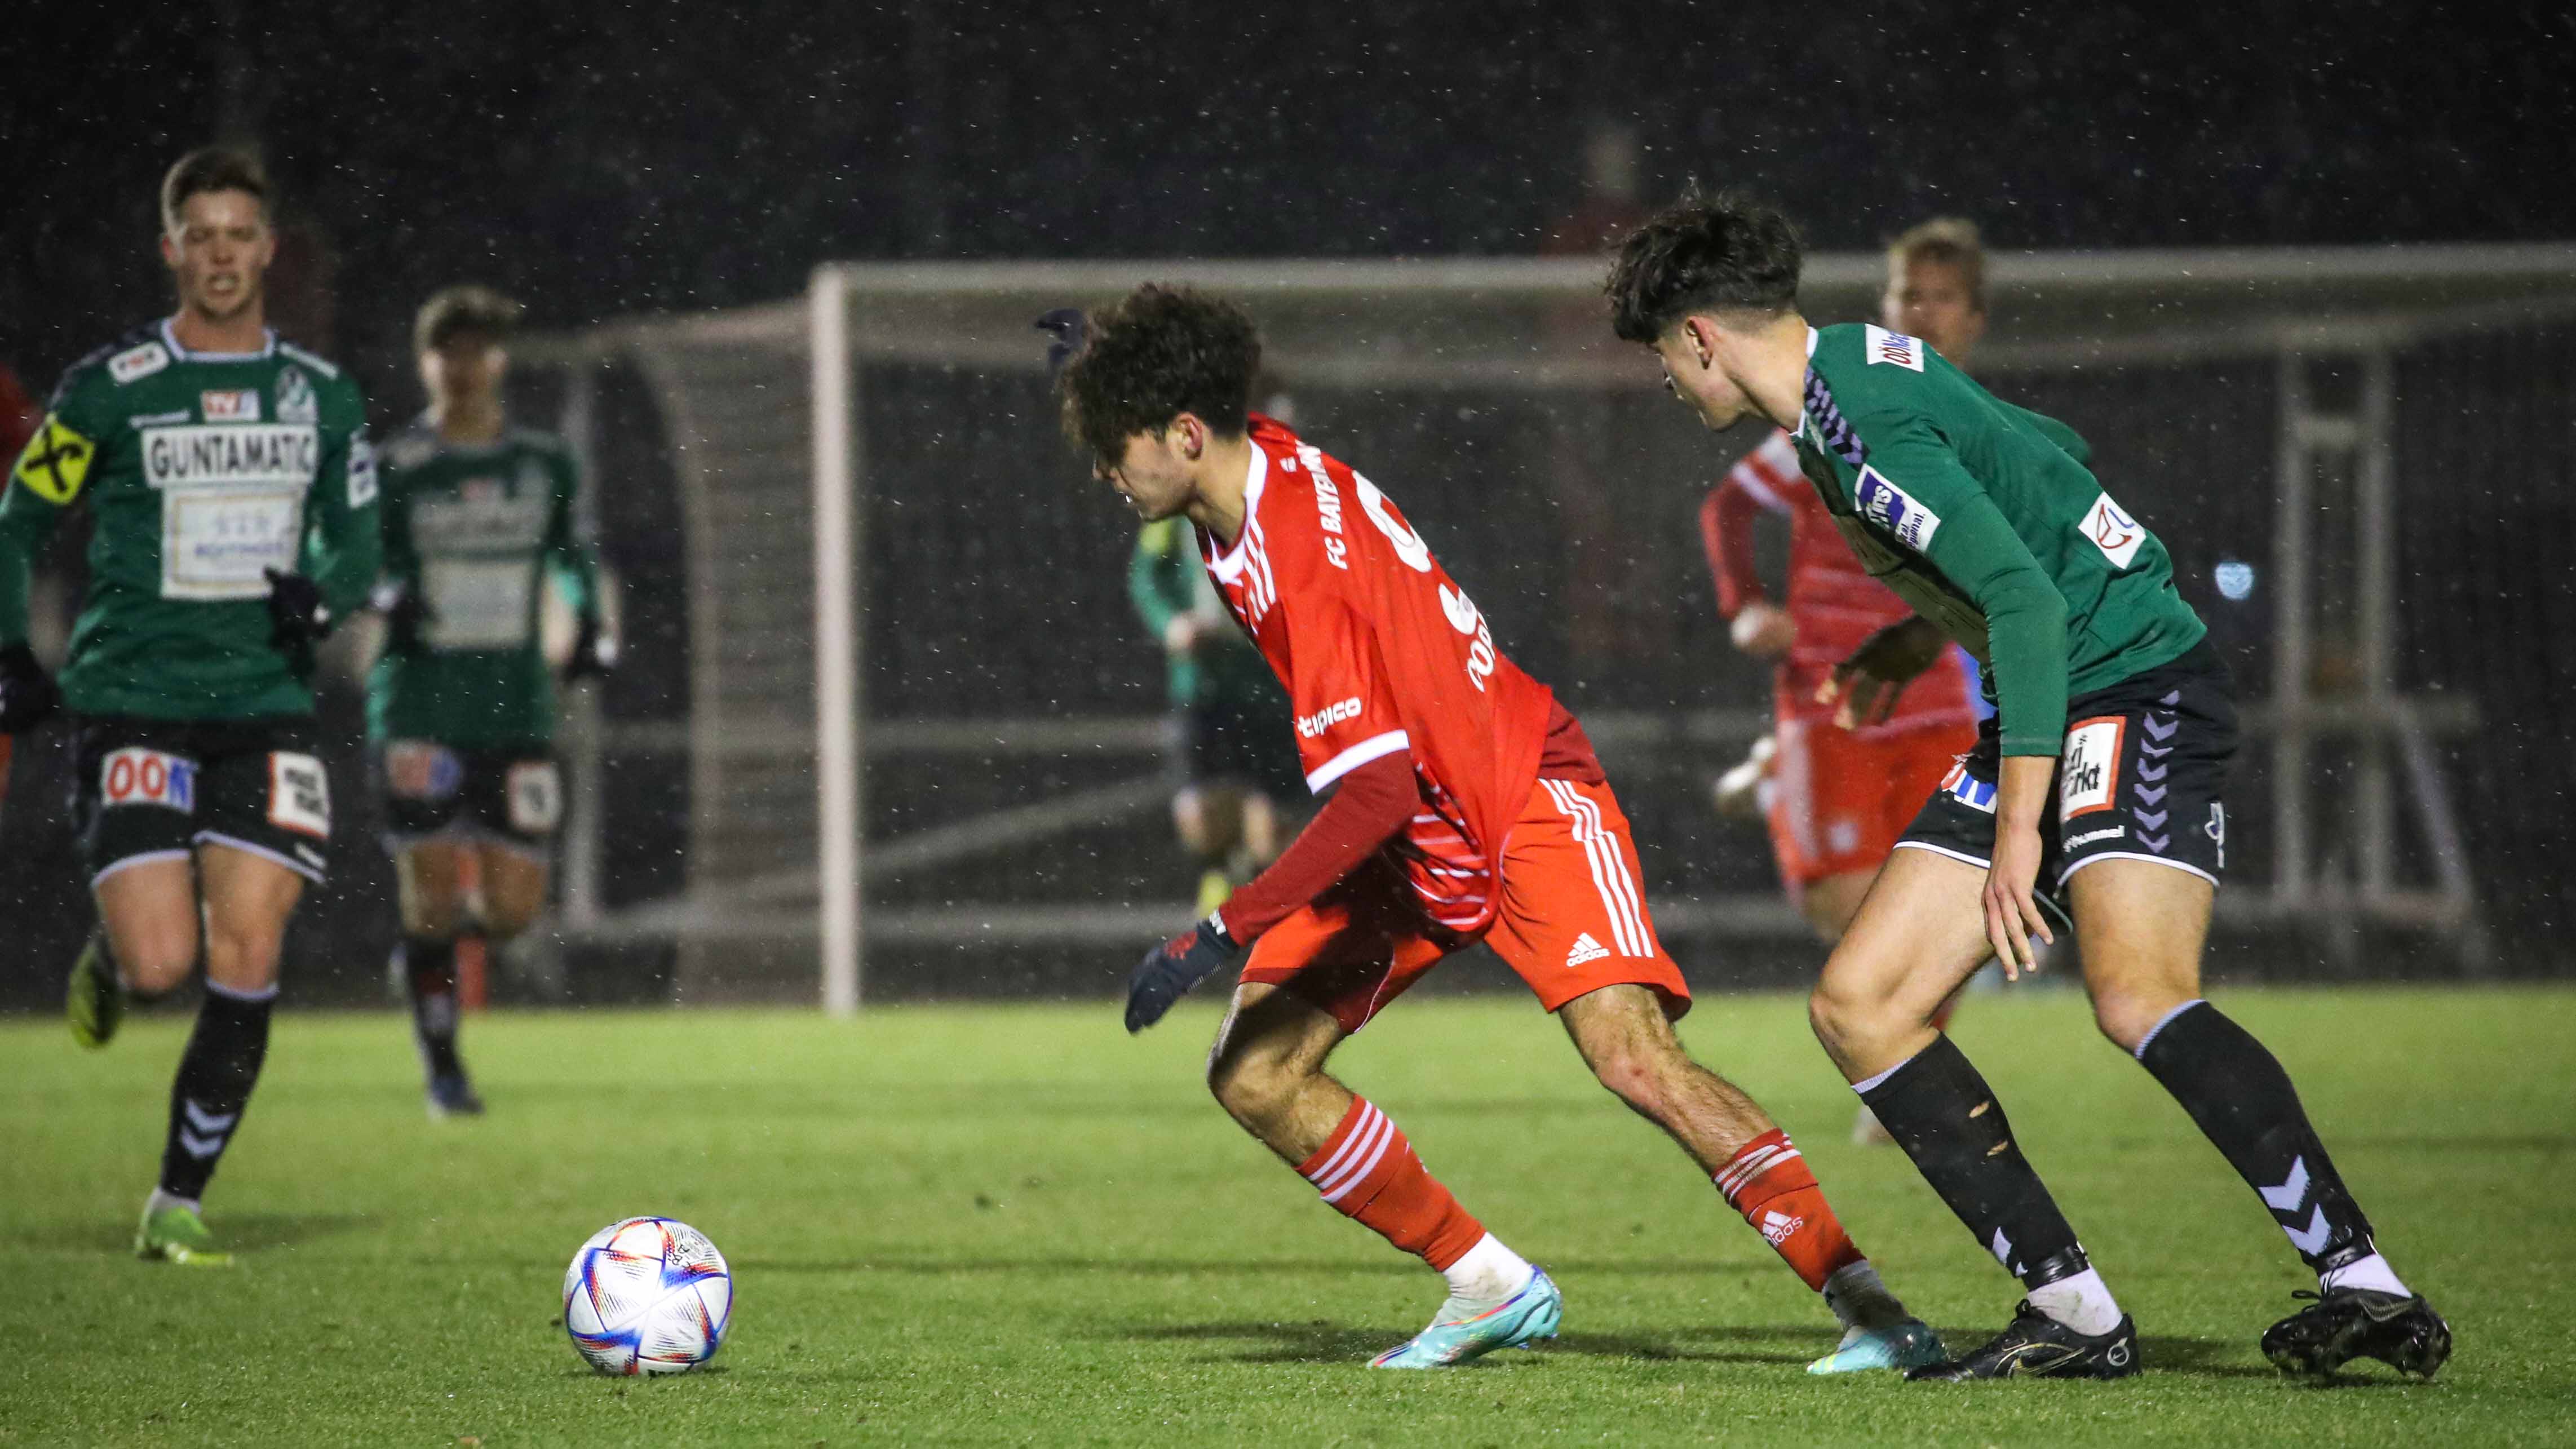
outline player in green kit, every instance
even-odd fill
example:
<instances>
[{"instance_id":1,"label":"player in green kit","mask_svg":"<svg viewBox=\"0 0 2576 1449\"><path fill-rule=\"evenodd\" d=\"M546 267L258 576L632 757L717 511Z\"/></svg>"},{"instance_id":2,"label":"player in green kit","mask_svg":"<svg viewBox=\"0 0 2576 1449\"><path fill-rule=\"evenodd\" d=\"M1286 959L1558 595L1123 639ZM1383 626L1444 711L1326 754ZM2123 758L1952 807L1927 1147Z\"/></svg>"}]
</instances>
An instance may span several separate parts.
<instances>
[{"instance_id":1,"label":"player in green kit","mask_svg":"<svg viewBox=\"0 0 2576 1449\"><path fill-rule=\"evenodd\" d=\"M179 292L176 314L131 332L69 370L0 495L0 732L19 733L66 704L75 736L74 814L102 925L73 968L67 1009L76 1039L97 1048L115 1035L127 996L153 998L182 985L203 958L207 993L173 1084L160 1182L147 1201L136 1247L146 1259L224 1264L198 1209L205 1186L237 1129L265 1058L284 927L306 884L323 880L331 823L330 788L313 738L312 648L363 596L377 569L376 479L358 387L334 365L279 338L264 325L263 278L273 254L263 172L249 156L211 148L185 156L163 181L161 250ZM59 520L85 503L92 519L87 591L58 690L28 647L29 564Z\"/></svg>"},{"instance_id":2,"label":"player in green kit","mask_svg":"<svg viewBox=\"0 0 2576 1449\"><path fill-rule=\"evenodd\" d=\"M504 942L526 929L548 898L549 846L562 812L563 790L551 749L557 703L539 631L544 581L553 576L573 608L579 626L566 677L604 671L614 651L601 629L595 555L579 519L577 467L562 439L509 425L500 396L518 305L483 287L442 290L421 308L414 331L418 366L431 406L421 418L388 440L384 452L384 578L376 597L388 620L387 646L369 673L369 729L397 872L402 928L397 968L407 983L433 1116L482 1112L459 1055L456 955L460 935Z\"/></svg>"},{"instance_id":3,"label":"player in green kit","mask_svg":"<svg viewBox=\"0 0 2576 1449\"><path fill-rule=\"evenodd\" d=\"M1673 391L1716 430L1758 413L1792 434L1802 472L1863 564L1917 611L1868 639L1833 675L1863 713L1957 642L1980 660L1998 713L1900 841L1826 965L1810 1007L1817 1034L1857 1092L1949 1206L2029 1293L2005 1332L1964 1357L1912 1371L1913 1378L2121 1377L2139 1370L2138 1337L2013 1137L2001 1105L1959 1048L1930 1024L1939 1004L1991 953L2011 972L2031 967L2030 935L2054 940L2042 904L2072 925L2099 1028L2153 1073L2258 1195L2318 1280L2317 1301L2264 1334L2262 1349L2283 1370L2320 1374L2362 1355L2429 1377L2449 1355L2449 1327L2392 1272L2277 1059L2199 994L2200 959L2225 850L2224 784L2237 739L2233 688L2154 535L2117 505L2082 462L2088 450L2064 425L2000 401L1914 338L1870 326L1809 327L1796 308L1801 249L1789 222L1766 206L1728 197L1670 209L1626 239L1607 286L1618 336L1655 349Z\"/></svg>"}]
</instances>

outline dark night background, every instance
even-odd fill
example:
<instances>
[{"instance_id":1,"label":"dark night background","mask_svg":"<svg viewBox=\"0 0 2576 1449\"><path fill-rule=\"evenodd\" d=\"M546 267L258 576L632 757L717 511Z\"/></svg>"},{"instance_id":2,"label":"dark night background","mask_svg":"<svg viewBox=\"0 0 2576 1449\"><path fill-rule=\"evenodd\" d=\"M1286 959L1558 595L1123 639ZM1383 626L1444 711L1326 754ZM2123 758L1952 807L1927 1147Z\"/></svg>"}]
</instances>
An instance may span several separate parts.
<instances>
[{"instance_id":1,"label":"dark night background","mask_svg":"<svg viewBox=\"0 0 2576 1449\"><path fill-rule=\"evenodd\" d=\"M2233 7L1751 6L1314 0L1300 6L808 4L144 4L118 10L25 0L0 15L11 61L0 84L0 139L10 204L0 210L0 356L41 396L63 365L170 304L154 246L154 188L177 154L216 138L256 143L274 172L283 241L270 314L286 333L356 367L382 433L421 404L407 364L409 318L429 290L464 279L511 290L542 327L793 297L822 259L1535 254L1583 205L1586 137L1609 125L1634 132L1647 204L1696 182L1748 186L1786 200L1819 250L1864 250L1929 212L1972 214L1998 250L2576 239L2576 23L2564 6L2250 3ZM88 922L75 873L18 869L33 854L69 858L67 827L26 810L0 840L0 912L76 935ZM298 916L299 934L350 921L389 935L384 862L361 827L353 780L330 893ZM2479 624L2469 656L2445 644L2423 679L2565 676L2565 633ZM641 486L608 547L628 577L676 576L668 498ZM611 716L668 718L677 675L637 666L610 685ZM2490 601L2474 576L2445 575L2459 621L2561 618L2563 604ZM2530 888L2533 930L2556 920L2554 895L2524 847L2565 838L2559 823L2493 845ZM67 943L46 944L0 973L0 1000L50 998ZM2487 529L2462 549L2555 535L2502 507L2464 513ZM2470 785L2472 811L2513 794L2517 772L2500 768ZM616 798L645 814L676 809L640 774ZM654 438L601 471L643 478ZM2525 478L2560 526L2571 517L2557 487ZM2516 638L2554 638L2534 675ZM2526 421L2564 440L2565 418Z\"/></svg>"},{"instance_id":2,"label":"dark night background","mask_svg":"<svg viewBox=\"0 0 2576 1449\"><path fill-rule=\"evenodd\" d=\"M2003 248L2528 239L2576 236L2574 22L2563 6L2270 3L2199 7L1861 4L1825 7L1319 0L1285 7L1078 3L865 5L208 3L123 7L112 26L58 0L14 7L4 115L11 205L0 211L0 350L34 385L166 299L151 247L153 186L176 153L227 132L262 144L307 252L326 256L337 313L305 341L357 360L395 407L403 322L428 288L468 276L514 289L546 324L786 297L820 258L1529 253L1574 201L1585 123L1603 117L1637 129L1650 201L1697 177L1787 195L1820 248L1861 248L1927 210L1968 210Z\"/></svg>"}]
</instances>

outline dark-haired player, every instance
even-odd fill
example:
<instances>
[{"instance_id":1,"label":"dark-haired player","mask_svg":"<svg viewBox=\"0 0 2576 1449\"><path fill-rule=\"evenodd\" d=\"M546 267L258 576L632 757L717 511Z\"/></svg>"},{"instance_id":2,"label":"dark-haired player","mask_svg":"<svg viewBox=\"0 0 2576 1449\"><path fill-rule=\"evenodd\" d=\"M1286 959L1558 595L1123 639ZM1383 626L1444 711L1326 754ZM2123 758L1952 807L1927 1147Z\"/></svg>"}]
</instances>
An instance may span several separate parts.
<instances>
[{"instance_id":1,"label":"dark-haired player","mask_svg":"<svg viewBox=\"0 0 2576 1449\"><path fill-rule=\"evenodd\" d=\"M265 1058L284 926L306 883L323 879L332 805L311 722L313 645L363 597L377 567L376 481L358 388L335 365L278 338L264 325L263 278L274 252L262 170L247 155L213 148L183 157L162 183L160 249L179 293L175 315L134 330L71 368L0 497L0 731L22 731L50 710L57 696L26 644L29 559L61 517L85 502L92 516L88 588L60 686L75 732L75 817L102 924L71 972L68 1011L75 1039L98 1048L117 1031L126 997L153 998L180 986L203 960L207 993L173 1085L160 1180L145 1206L136 1247L145 1258L221 1265L198 1203L243 1114Z\"/></svg>"},{"instance_id":2,"label":"dark-haired player","mask_svg":"<svg viewBox=\"0 0 2576 1449\"><path fill-rule=\"evenodd\" d=\"M1958 1047L1929 1024L1938 1005L1991 952L2011 971L2031 964L2030 934L2053 939L2039 902L2072 919L2100 1030L2146 1065L2260 1196L2319 1280L2319 1301L2266 1332L2262 1349L2285 1370L2322 1373L2363 1355L2427 1376L2448 1356L2448 1326L2391 1271L2275 1058L2199 993L2199 964L2225 844L2223 790L2237 735L2232 687L2199 619L2176 593L2165 548L2101 489L2065 426L1997 400L1914 338L1872 326L1809 327L1796 308L1801 248L1787 220L1761 204L1725 198L1674 207L1627 238L1607 284L1617 336L1653 348L1675 393L1715 429L1756 413L1793 432L1801 470L1865 565L1920 615L1877 633L1834 673L1833 686L1866 702L1904 686L1954 639L1984 661L1996 710L1975 752L1937 789L1871 888L1813 992L1817 1035L1863 1099L1972 1233L2029 1291L2008 1329L1972 1354L1913 1372L1915 1378L2119 1377L2139 1370L2137 1336L2013 1138L2000 1104Z\"/></svg>"},{"instance_id":3,"label":"dark-haired player","mask_svg":"<svg viewBox=\"0 0 2576 1449\"><path fill-rule=\"evenodd\" d=\"M606 670L615 652L601 630L595 557L579 520L577 467L562 439L508 424L501 389L519 306L487 288L460 285L434 294L416 317L414 351L430 407L384 447L384 577L376 599L388 617L387 647L370 672L368 722L389 821L387 844L396 866L403 932L397 967L409 988L430 1113L474 1115L484 1110L459 1054L456 957L461 934L503 943L525 930L548 898L550 844L564 806L560 773L550 751L557 704L539 633L544 581L555 577L575 613L578 631L566 678Z\"/></svg>"},{"instance_id":4,"label":"dark-haired player","mask_svg":"<svg viewBox=\"0 0 2576 1449\"><path fill-rule=\"evenodd\" d=\"M1237 1121L1313 1183L1327 1202L1445 1274L1450 1295L1427 1329L1373 1361L1378 1367L1441 1367L1554 1333L1562 1304L1554 1283L1479 1225L1420 1163L1402 1131L1324 1071L1329 1054L1445 956L1482 940L1522 976L1605 1086L1668 1132L1847 1326L1842 1346L1812 1367L1820 1373L1927 1362L1942 1352L1930 1330L1907 1315L1844 1233L1796 1149L1755 1103L1683 1052L1670 1023L1690 1006L1687 985L1654 936L1628 826L1580 727L1547 690L1500 653L1484 618L1382 491L1271 419L1246 413L1261 346L1246 314L1219 300L1148 285L1092 318L1089 341L1060 375L1067 430L1143 519L1187 518L1227 608L1288 687L1308 786L1327 801L1278 861L1181 937L1149 954L1132 981L1126 1019L1131 1032L1156 1022L1184 991L1251 949L1207 1074L1216 1098Z\"/></svg>"},{"instance_id":5,"label":"dark-haired player","mask_svg":"<svg viewBox=\"0 0 2576 1449\"><path fill-rule=\"evenodd\" d=\"M1783 884L1824 943L1838 942L1878 871L1932 789L1976 740L1975 666L1956 645L1867 716L1819 696L1836 666L1873 631L1910 616L1909 606L1863 567L1804 478L1788 431L1775 429L1708 490L1699 517L1720 611L1739 649L1775 661L1774 726L1747 762L1722 777L1720 808L1747 802L1757 778ZM1891 330L1918 337L1944 358L1963 368L1985 325L1984 253L1973 223L1947 217L1919 224L1890 243L1880 317ZM1772 600L1754 566L1754 523L1765 513L1784 519L1790 531L1786 596ZM1865 1106L1857 1108L1854 1139L1866 1145L1890 1140ZM1933 1025L1946 1028L1948 1006Z\"/></svg>"}]
</instances>

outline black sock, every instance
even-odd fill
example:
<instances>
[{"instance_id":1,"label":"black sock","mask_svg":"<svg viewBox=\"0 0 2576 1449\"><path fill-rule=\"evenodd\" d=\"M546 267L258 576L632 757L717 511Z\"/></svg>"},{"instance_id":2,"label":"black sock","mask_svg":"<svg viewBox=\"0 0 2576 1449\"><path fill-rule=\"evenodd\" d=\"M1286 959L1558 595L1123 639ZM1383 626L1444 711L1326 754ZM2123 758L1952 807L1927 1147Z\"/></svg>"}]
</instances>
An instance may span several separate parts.
<instances>
[{"instance_id":1,"label":"black sock","mask_svg":"<svg viewBox=\"0 0 2576 1449\"><path fill-rule=\"evenodd\" d=\"M2090 1266L2071 1228L2013 1140L2005 1114L1980 1074L1945 1034L1915 1056L1863 1086L1860 1097L1974 1237L2027 1287L2036 1288L2081 1272Z\"/></svg>"},{"instance_id":2,"label":"black sock","mask_svg":"<svg viewBox=\"0 0 2576 1449\"><path fill-rule=\"evenodd\" d=\"M399 945L411 1001L415 1038L425 1066L432 1076L453 1076L462 1071L457 1044L459 1017L455 963L456 944L453 939L435 940L407 935Z\"/></svg>"},{"instance_id":3,"label":"black sock","mask_svg":"<svg viewBox=\"0 0 2576 1449\"><path fill-rule=\"evenodd\" d=\"M275 988L248 997L209 982L200 1012L174 1081L160 1187L171 1195L192 1200L200 1198L235 1131L258 1078L267 1046Z\"/></svg>"},{"instance_id":4,"label":"black sock","mask_svg":"<svg viewBox=\"0 0 2576 1449\"><path fill-rule=\"evenodd\" d=\"M2193 1001L2171 1013L2149 1035L2136 1054L2248 1184L2257 1190L2310 1268L2321 1272L2372 1253L2370 1224L2345 1187L2310 1124L2286 1071L2258 1040L2205 1001Z\"/></svg>"}]
</instances>

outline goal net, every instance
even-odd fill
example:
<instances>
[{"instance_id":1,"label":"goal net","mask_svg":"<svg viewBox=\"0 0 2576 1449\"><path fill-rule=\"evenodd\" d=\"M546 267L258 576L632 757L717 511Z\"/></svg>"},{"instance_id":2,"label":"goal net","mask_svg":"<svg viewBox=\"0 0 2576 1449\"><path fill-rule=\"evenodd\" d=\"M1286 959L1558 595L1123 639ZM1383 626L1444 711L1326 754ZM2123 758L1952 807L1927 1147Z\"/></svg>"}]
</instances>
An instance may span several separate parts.
<instances>
[{"instance_id":1,"label":"goal net","mask_svg":"<svg viewBox=\"0 0 2576 1449\"><path fill-rule=\"evenodd\" d=\"M1608 338L1589 261L832 265L799 301L700 316L634 320L526 348L602 475L603 517L628 509L628 626L672 651L665 688L572 730L573 767L599 798L571 841L564 931L577 942L668 951L683 999L822 999L1108 991L1141 949L1188 920L1193 874L1172 839L1161 655L1124 591L1135 522L1058 438L1036 315L1113 298L1143 279L1192 283L1242 300L1265 329L1270 382L1304 433L1380 482L1489 613L1498 641L1583 717L1634 819L1658 927L1685 968L1710 985L1792 979L1816 954L1778 889L1763 832L1713 816L1708 785L1768 725L1768 671L1727 647L1692 519L1702 491L1759 433L1711 438L1663 395L1651 359ZM2023 254L1993 261L1994 326L1974 369L1992 388L2083 430L2107 485L2169 543L2183 591L2209 620L2250 704L2220 926L2230 939L2296 938L2313 970L2388 973L2371 941L2417 943L2401 967L2435 974L2491 970L2490 921L2524 930L2550 909L2545 846L2564 843L2565 751L2520 743L2498 722L2548 716L2576 691L2569 649L2569 592L2532 581L2576 542L2576 444L2563 418L2576 381L2576 247ZM1880 273L1871 255L1813 260L1802 301L1819 322L1870 316Z\"/></svg>"}]
</instances>

